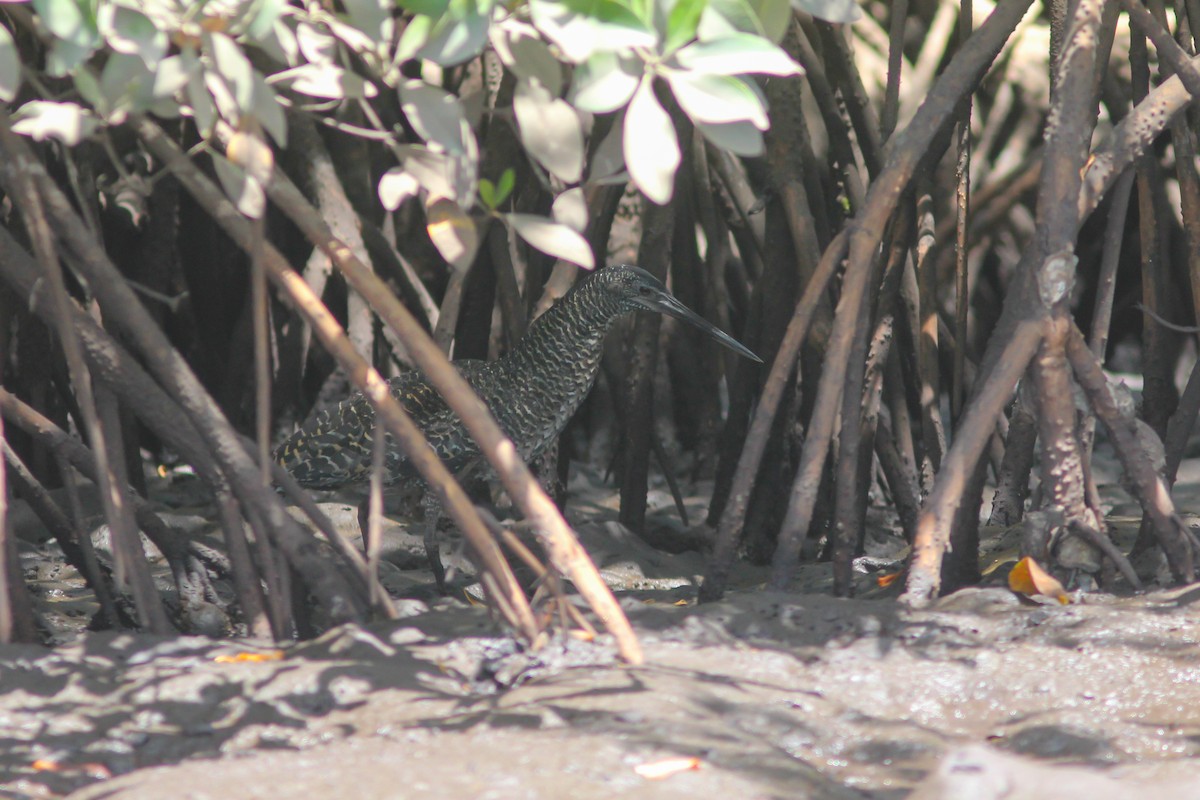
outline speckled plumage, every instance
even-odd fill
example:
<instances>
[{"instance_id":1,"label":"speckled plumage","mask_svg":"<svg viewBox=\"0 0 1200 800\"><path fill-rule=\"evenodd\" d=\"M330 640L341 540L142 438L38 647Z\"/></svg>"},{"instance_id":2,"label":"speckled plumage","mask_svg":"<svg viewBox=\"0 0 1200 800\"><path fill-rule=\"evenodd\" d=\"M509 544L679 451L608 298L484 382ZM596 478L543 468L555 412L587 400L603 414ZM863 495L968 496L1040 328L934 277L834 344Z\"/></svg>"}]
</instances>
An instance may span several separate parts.
<instances>
[{"instance_id":1,"label":"speckled plumage","mask_svg":"<svg viewBox=\"0 0 1200 800\"><path fill-rule=\"evenodd\" d=\"M617 318L638 309L660 311L696 324L732 349L757 360L749 350L684 307L651 274L632 266L615 266L600 270L584 279L533 324L509 354L495 361L462 360L454 365L485 402L524 458L531 459L543 453L561 432L593 386L600 364L604 337ZM275 458L302 486L321 490L367 483L370 474L375 418L374 409L360 392L330 411L323 412L307 427L295 433L276 450ZM449 469L457 474L477 460L481 453L457 417L418 371L411 371L389 381L392 396L403 404ZM385 453L384 482L391 487L420 481L403 452L388 437Z\"/></svg>"}]
</instances>

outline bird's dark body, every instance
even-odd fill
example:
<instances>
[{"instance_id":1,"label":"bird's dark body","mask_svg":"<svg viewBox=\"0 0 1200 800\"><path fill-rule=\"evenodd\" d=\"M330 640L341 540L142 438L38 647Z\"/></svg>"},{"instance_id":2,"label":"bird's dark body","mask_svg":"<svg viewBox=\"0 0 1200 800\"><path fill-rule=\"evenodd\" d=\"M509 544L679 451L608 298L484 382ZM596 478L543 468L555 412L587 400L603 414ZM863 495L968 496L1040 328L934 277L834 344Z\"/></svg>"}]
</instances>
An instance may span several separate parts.
<instances>
[{"instance_id":1,"label":"bird's dark body","mask_svg":"<svg viewBox=\"0 0 1200 800\"><path fill-rule=\"evenodd\" d=\"M580 283L533 324L511 352L496 361L459 360L454 365L484 401L525 460L542 454L561 432L591 389L599 368L604 337L616 319L638 308L663 311L700 325L729 346L753 357L745 348L683 307L650 274L634 267L619 266L598 271ZM375 410L360 392L330 411L320 413L311 425L297 432L278 448L274 458L305 488L328 489L365 484L370 477ZM421 374L412 370L390 381L391 394L404 406L449 469L457 474L479 459L480 451L458 418ZM393 487L419 483L419 478L402 451L389 441L385 453L384 482Z\"/></svg>"}]
</instances>

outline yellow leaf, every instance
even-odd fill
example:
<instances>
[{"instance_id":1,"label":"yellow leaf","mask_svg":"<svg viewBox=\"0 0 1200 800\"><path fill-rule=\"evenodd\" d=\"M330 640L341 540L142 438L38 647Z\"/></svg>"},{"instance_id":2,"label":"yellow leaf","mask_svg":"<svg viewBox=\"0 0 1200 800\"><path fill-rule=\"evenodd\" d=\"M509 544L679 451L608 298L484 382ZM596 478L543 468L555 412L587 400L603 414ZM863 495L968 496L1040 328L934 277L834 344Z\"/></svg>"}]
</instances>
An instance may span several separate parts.
<instances>
[{"instance_id":1,"label":"yellow leaf","mask_svg":"<svg viewBox=\"0 0 1200 800\"><path fill-rule=\"evenodd\" d=\"M699 770L703 765L702 759L695 757L677 757L635 766L634 770L638 775L648 780L661 780L680 772Z\"/></svg>"},{"instance_id":2,"label":"yellow leaf","mask_svg":"<svg viewBox=\"0 0 1200 800\"><path fill-rule=\"evenodd\" d=\"M469 268L474 258L478 245L478 235L474 222L454 201L444 198L431 198L426 210L428 234L442 256L452 267L461 272Z\"/></svg>"},{"instance_id":3,"label":"yellow leaf","mask_svg":"<svg viewBox=\"0 0 1200 800\"><path fill-rule=\"evenodd\" d=\"M1069 604L1071 600L1060 582L1048 573L1031 558L1027 557L1021 559L1009 574L1009 586L1011 590L1031 596L1036 595L1041 595L1054 598L1061 604Z\"/></svg>"},{"instance_id":4,"label":"yellow leaf","mask_svg":"<svg viewBox=\"0 0 1200 800\"><path fill-rule=\"evenodd\" d=\"M269 145L255 132L237 131L232 135L226 149L226 155L230 162L241 167L261 184L269 183L274 166L273 153Z\"/></svg>"}]
</instances>

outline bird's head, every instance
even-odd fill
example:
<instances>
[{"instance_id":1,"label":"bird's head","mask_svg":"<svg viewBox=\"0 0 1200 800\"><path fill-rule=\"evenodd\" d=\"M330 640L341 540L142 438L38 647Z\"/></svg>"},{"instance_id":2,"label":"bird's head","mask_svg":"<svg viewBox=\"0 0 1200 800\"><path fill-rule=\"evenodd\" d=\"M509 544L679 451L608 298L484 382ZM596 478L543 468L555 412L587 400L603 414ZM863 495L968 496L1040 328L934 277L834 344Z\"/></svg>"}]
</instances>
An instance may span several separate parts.
<instances>
[{"instance_id":1,"label":"bird's head","mask_svg":"<svg viewBox=\"0 0 1200 800\"><path fill-rule=\"evenodd\" d=\"M646 310L669 315L697 327L719 342L740 355L761 363L760 358L730 335L721 330L687 307L671 294L663 283L647 271L632 265L614 265L598 271L590 279L599 283L606 291L612 293L627 310Z\"/></svg>"}]
</instances>

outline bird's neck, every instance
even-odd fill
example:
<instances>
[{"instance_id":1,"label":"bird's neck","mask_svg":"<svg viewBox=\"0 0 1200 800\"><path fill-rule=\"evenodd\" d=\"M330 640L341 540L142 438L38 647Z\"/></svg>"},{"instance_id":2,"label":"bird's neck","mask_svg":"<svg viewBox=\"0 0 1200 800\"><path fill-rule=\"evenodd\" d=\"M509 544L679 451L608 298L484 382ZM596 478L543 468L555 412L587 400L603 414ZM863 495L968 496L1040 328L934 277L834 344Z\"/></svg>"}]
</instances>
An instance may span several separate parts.
<instances>
[{"instance_id":1,"label":"bird's neck","mask_svg":"<svg viewBox=\"0 0 1200 800\"><path fill-rule=\"evenodd\" d=\"M529 329L504 360L514 369L525 374L557 375L575 384L582 379L589 388L598 368L603 349L604 338L614 322L629 310L602 287L590 281L576 287L530 325Z\"/></svg>"},{"instance_id":2,"label":"bird's neck","mask_svg":"<svg viewBox=\"0 0 1200 800\"><path fill-rule=\"evenodd\" d=\"M509 354L487 366L488 379L475 381L501 426L517 442L521 456L527 459L541 454L562 431L591 389L599 369L605 335L612 325L627 309L603 287L588 281L577 287L534 322Z\"/></svg>"}]
</instances>

